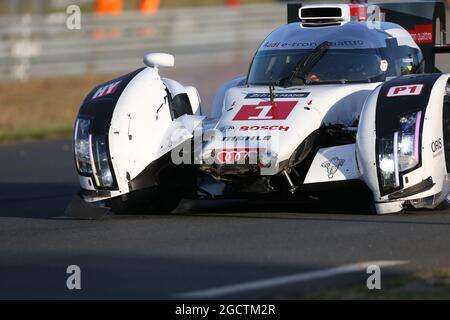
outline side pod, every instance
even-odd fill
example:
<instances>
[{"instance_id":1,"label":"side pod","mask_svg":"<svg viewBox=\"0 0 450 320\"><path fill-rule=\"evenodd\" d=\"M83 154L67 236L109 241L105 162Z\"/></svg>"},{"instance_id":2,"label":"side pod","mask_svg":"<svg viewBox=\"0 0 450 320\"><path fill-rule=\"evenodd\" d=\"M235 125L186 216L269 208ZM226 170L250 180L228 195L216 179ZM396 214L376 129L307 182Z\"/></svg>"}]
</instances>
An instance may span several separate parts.
<instances>
[{"instance_id":1,"label":"side pod","mask_svg":"<svg viewBox=\"0 0 450 320\"><path fill-rule=\"evenodd\" d=\"M400 212L407 206L418 208L435 208L447 200L450 189L449 181L450 163L450 137L449 130L450 102L448 89L449 74L427 74L403 77L389 81L377 88L367 100L363 109L358 130L356 151L358 164L363 180L372 191L374 196L376 212L380 214Z\"/></svg>"}]
</instances>

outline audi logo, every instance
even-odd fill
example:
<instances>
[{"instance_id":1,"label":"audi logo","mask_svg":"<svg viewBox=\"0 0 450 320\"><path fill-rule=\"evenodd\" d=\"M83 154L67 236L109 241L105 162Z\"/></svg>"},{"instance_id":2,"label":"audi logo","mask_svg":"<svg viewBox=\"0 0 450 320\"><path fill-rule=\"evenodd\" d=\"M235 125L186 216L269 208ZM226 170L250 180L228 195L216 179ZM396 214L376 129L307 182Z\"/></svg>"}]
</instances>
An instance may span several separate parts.
<instances>
[{"instance_id":1,"label":"audi logo","mask_svg":"<svg viewBox=\"0 0 450 320\"><path fill-rule=\"evenodd\" d=\"M217 152L217 159L220 164L226 164L245 163L249 162L249 164L257 164L257 160L259 151L258 149L231 149L229 150L222 150Z\"/></svg>"}]
</instances>

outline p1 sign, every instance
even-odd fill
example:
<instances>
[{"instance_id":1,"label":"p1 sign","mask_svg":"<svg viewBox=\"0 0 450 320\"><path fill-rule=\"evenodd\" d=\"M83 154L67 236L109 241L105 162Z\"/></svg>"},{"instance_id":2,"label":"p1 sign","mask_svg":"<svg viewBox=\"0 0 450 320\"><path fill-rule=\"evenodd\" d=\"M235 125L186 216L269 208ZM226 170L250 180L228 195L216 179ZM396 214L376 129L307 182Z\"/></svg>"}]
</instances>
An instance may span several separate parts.
<instances>
[{"instance_id":1,"label":"p1 sign","mask_svg":"<svg viewBox=\"0 0 450 320\"><path fill-rule=\"evenodd\" d=\"M419 84L415 85L411 85L399 86L391 87L387 93L387 97L392 97L411 96L416 96L421 95L422 91L423 91L424 85L422 84Z\"/></svg>"}]
</instances>

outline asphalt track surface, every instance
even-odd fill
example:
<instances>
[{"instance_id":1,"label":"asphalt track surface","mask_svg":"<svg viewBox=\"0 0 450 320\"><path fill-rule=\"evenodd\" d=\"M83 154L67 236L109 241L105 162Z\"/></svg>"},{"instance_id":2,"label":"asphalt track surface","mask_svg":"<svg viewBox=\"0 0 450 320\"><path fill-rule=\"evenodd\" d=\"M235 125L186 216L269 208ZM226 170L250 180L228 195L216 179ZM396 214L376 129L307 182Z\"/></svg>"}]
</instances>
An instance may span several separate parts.
<instances>
[{"instance_id":1,"label":"asphalt track surface","mask_svg":"<svg viewBox=\"0 0 450 320\"><path fill-rule=\"evenodd\" d=\"M116 298L165 299L188 298L208 299L301 297L305 293L323 290L331 286L364 285L367 277L365 267L356 263L375 261L383 261L382 274L403 274L411 271L450 266L450 212L425 212L386 216L372 216L364 210L354 211L328 203L328 207L274 204L252 202L184 203L172 215L112 216L99 221L74 220L64 216L64 211L77 189L77 180L73 167L70 142L66 140L47 141L0 146L1 173L0 178L0 298L61 298L65 299L84 298ZM78 291L69 291L66 286L66 270L69 265L80 265L82 289Z\"/></svg>"}]
</instances>

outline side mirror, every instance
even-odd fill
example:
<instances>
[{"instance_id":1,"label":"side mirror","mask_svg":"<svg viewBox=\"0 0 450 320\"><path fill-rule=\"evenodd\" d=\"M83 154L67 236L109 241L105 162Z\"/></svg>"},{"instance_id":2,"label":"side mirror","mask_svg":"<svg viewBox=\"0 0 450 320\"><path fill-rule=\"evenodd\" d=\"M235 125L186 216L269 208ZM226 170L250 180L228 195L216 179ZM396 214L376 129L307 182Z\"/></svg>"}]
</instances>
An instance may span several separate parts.
<instances>
[{"instance_id":1,"label":"side mirror","mask_svg":"<svg viewBox=\"0 0 450 320\"><path fill-rule=\"evenodd\" d=\"M157 69L160 68L166 68L173 67L174 65L174 56L170 54L162 53L150 53L145 55L143 60L145 65L149 67Z\"/></svg>"}]
</instances>

